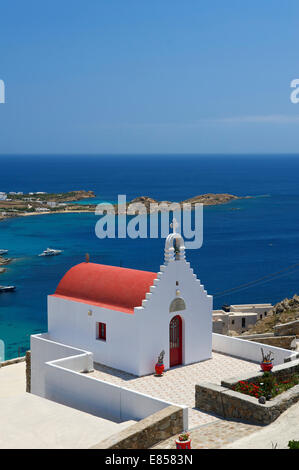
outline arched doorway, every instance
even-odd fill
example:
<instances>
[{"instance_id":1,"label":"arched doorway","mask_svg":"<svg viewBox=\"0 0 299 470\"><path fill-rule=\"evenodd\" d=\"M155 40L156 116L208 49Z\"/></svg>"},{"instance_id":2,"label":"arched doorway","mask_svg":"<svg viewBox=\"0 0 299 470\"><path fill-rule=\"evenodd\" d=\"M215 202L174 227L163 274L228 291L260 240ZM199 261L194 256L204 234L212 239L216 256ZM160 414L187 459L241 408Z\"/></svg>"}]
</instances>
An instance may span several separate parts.
<instances>
[{"instance_id":1,"label":"arched doorway","mask_svg":"<svg viewBox=\"0 0 299 470\"><path fill-rule=\"evenodd\" d=\"M180 316L176 315L170 322L169 334L170 352L170 367L182 364L182 320Z\"/></svg>"}]
</instances>

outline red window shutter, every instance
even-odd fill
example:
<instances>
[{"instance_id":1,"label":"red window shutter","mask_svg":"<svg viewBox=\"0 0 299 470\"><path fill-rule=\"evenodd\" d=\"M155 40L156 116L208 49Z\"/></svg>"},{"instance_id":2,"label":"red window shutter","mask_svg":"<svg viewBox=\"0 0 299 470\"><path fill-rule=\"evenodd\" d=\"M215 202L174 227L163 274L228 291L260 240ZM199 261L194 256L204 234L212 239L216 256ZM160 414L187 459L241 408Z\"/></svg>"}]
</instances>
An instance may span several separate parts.
<instances>
[{"instance_id":1,"label":"red window shutter","mask_svg":"<svg viewBox=\"0 0 299 470\"><path fill-rule=\"evenodd\" d=\"M106 324L101 322L99 323L98 324L98 338L104 340L106 340Z\"/></svg>"}]
</instances>

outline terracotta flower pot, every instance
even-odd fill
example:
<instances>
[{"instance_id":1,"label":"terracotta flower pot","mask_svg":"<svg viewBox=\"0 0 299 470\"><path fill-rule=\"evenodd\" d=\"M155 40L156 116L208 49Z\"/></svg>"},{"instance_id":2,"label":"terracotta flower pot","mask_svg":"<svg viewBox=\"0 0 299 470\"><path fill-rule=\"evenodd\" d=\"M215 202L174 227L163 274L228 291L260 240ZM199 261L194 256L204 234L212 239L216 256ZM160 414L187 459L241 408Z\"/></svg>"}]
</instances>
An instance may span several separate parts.
<instances>
[{"instance_id":1,"label":"terracotta flower pot","mask_svg":"<svg viewBox=\"0 0 299 470\"><path fill-rule=\"evenodd\" d=\"M261 369L265 372L267 371L271 371L273 367L273 363L271 362L263 362L259 365L261 365Z\"/></svg>"},{"instance_id":2,"label":"terracotta flower pot","mask_svg":"<svg viewBox=\"0 0 299 470\"><path fill-rule=\"evenodd\" d=\"M164 364L162 364L156 363L155 367L156 375L161 376L162 376L164 371L164 366L165 368Z\"/></svg>"},{"instance_id":3,"label":"terracotta flower pot","mask_svg":"<svg viewBox=\"0 0 299 470\"><path fill-rule=\"evenodd\" d=\"M185 441L181 441L178 439L176 439L176 449L191 449L191 439L189 439Z\"/></svg>"}]
</instances>

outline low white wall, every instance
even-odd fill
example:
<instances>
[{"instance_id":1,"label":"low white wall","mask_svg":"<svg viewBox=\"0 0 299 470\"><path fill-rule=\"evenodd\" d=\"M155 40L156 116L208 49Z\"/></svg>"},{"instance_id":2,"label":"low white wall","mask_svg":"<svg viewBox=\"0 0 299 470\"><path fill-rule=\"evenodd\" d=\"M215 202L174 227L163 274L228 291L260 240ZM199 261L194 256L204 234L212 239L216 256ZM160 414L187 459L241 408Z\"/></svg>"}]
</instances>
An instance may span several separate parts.
<instances>
[{"instance_id":1,"label":"low white wall","mask_svg":"<svg viewBox=\"0 0 299 470\"><path fill-rule=\"evenodd\" d=\"M142 419L147 417L156 412L159 411L168 406L174 405L173 403L151 397L151 396L125 388L120 388L121 416L123 420L127 420L131 417L134 417L138 419Z\"/></svg>"},{"instance_id":2,"label":"low white wall","mask_svg":"<svg viewBox=\"0 0 299 470\"><path fill-rule=\"evenodd\" d=\"M44 397L45 395L45 363L54 360L74 356L78 356L78 354L87 354L86 365L89 371L93 369L93 362L92 353L72 347L50 340L48 334L31 335L31 392L34 394Z\"/></svg>"},{"instance_id":3,"label":"low white wall","mask_svg":"<svg viewBox=\"0 0 299 470\"><path fill-rule=\"evenodd\" d=\"M93 370L93 363L90 362L90 357L92 360L92 355L93 354L84 352L84 353L69 357L60 359L53 361L49 362L50 364L54 364L58 366L65 368L63 369L68 369L72 371L79 372L89 372Z\"/></svg>"},{"instance_id":4,"label":"low white wall","mask_svg":"<svg viewBox=\"0 0 299 470\"><path fill-rule=\"evenodd\" d=\"M76 349L50 340L48 335L36 335L31 337L31 356L32 366L31 373L32 393L42 396L48 399L100 417L118 420L142 419L173 404L156 398L85 375L82 371L89 371L93 369L93 362L92 353ZM188 407L182 406L184 410L184 421L185 429L188 429Z\"/></svg>"},{"instance_id":5,"label":"low white wall","mask_svg":"<svg viewBox=\"0 0 299 470\"><path fill-rule=\"evenodd\" d=\"M261 348L265 351L272 351L274 358L273 365L283 364L285 359L295 355L293 351L292 351L277 347L268 345L263 345L260 343L245 340L238 338L228 336L215 333L213 333L213 349L214 351L238 357L242 359L249 360L255 362L260 363L262 359Z\"/></svg>"},{"instance_id":6,"label":"low white wall","mask_svg":"<svg viewBox=\"0 0 299 470\"><path fill-rule=\"evenodd\" d=\"M98 416L120 420L142 419L164 408L173 404L153 397L88 376L78 372L85 365L84 360L84 355L49 362L45 364L46 371L45 378L45 396L46 398L60 403Z\"/></svg>"},{"instance_id":7,"label":"low white wall","mask_svg":"<svg viewBox=\"0 0 299 470\"><path fill-rule=\"evenodd\" d=\"M97 379L79 373L74 371L63 368L52 363L45 364L46 371L45 378L45 398L82 411L98 416L109 419L113 418L117 420L121 420L120 403L120 396L119 387L105 382L99 384Z\"/></svg>"}]
</instances>

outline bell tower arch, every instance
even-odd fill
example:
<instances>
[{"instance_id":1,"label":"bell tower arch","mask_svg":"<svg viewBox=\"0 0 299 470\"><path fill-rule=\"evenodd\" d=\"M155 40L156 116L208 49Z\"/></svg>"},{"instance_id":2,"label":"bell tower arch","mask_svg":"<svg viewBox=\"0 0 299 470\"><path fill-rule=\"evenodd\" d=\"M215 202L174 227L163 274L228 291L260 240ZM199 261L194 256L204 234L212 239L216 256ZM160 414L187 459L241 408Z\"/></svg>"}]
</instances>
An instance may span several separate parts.
<instances>
[{"instance_id":1,"label":"bell tower arch","mask_svg":"<svg viewBox=\"0 0 299 470\"><path fill-rule=\"evenodd\" d=\"M182 235L176 229L180 226L174 217L171 227L173 228L173 232L168 235L165 243L164 258L165 264L175 261L185 260L185 250L184 241Z\"/></svg>"}]
</instances>

